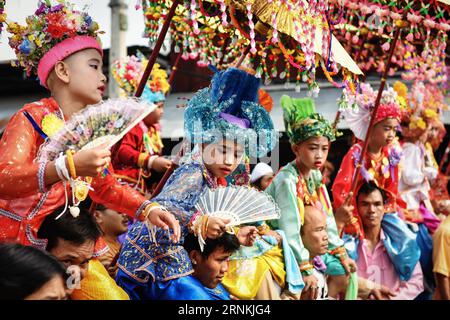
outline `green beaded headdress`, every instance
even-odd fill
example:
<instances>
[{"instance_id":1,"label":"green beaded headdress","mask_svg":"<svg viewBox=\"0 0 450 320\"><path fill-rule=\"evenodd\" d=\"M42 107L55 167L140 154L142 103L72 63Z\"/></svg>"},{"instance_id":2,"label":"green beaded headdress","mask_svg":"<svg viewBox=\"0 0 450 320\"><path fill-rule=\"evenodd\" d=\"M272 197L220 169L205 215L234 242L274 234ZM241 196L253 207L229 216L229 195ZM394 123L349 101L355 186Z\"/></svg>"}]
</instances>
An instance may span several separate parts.
<instances>
[{"instance_id":1,"label":"green beaded headdress","mask_svg":"<svg viewBox=\"0 0 450 320\"><path fill-rule=\"evenodd\" d=\"M327 120L321 115L316 112L314 101L310 98L292 98L284 94L281 98L281 105L283 109L283 115L286 131L291 143L296 144L312 137L325 136L331 141L334 141L336 137L336 132L328 120Z\"/></svg>"}]
</instances>

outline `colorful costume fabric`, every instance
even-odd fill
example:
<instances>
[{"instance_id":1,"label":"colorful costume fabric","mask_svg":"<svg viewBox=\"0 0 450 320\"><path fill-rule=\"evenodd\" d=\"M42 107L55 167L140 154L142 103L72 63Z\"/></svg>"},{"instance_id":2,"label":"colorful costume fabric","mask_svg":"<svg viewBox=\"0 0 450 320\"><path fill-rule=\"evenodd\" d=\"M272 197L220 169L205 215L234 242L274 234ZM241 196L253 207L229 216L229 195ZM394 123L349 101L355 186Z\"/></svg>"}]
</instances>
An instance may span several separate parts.
<instances>
[{"instance_id":1,"label":"colorful costume fabric","mask_svg":"<svg viewBox=\"0 0 450 320\"><path fill-rule=\"evenodd\" d=\"M27 104L13 116L7 126L0 142L2 150L0 157L0 195L0 241L17 241L26 245L32 245L43 248L46 244L45 240L37 238L37 232L42 222L46 216L65 203L65 194L62 181L58 182L47 189L44 183L44 175L46 163L38 163L34 162L40 146L45 142L26 117L23 112L28 112L38 124L42 124L44 119L50 115L62 119L59 107L53 97L33 103ZM114 210L125 213L133 218L140 214L149 202L142 196L130 188L119 184L112 175L94 177L91 186L93 190L88 193L94 201L106 205ZM113 172L111 165L108 169Z\"/></svg>"},{"instance_id":2,"label":"colorful costume fabric","mask_svg":"<svg viewBox=\"0 0 450 320\"><path fill-rule=\"evenodd\" d=\"M113 152L114 156L112 163L115 170L115 176L120 183L127 184L133 188L138 190L143 194L151 193L155 186L158 180L154 179L154 175L151 170L148 170L148 162L151 156L161 156L163 145L158 126L147 127L143 122L141 122L127 133L118 146L117 150Z\"/></svg>"},{"instance_id":3,"label":"colorful costume fabric","mask_svg":"<svg viewBox=\"0 0 450 320\"><path fill-rule=\"evenodd\" d=\"M387 199L385 206L385 212L397 212L398 208L405 208L406 206L404 202L401 198L398 192L399 169L398 167L401 157L401 153L398 147L392 146L387 146L382 149L380 157L376 159L367 153L364 159L363 166L357 180L357 186L356 191L366 181L374 181L378 187L386 191ZM334 204L334 208L339 208L345 201L351 189L352 180L354 176L358 162L360 158L363 146L361 141L351 147L343 159L339 170L333 184L332 189ZM353 204L356 208L355 198L353 196Z\"/></svg>"},{"instance_id":4,"label":"colorful costume fabric","mask_svg":"<svg viewBox=\"0 0 450 320\"><path fill-rule=\"evenodd\" d=\"M89 262L89 266L87 274L80 283L81 287L80 289L75 289L70 296L72 300L129 300L129 298L125 291L114 282L101 262L96 259L91 259Z\"/></svg>"},{"instance_id":5,"label":"colorful costume fabric","mask_svg":"<svg viewBox=\"0 0 450 320\"><path fill-rule=\"evenodd\" d=\"M291 162L280 170L266 190L267 193L272 196L279 206L282 213L279 220L270 221L269 224L272 228L283 230L286 235L287 241L294 254L297 264L308 263L310 259L308 250L304 246L300 234L300 230L303 223L304 211L304 206L312 201L316 202L316 206L321 206L323 211L327 214L327 229L329 237L329 250L332 251L343 246L343 242L338 233L337 228L327 190L322 181L320 170L313 170L310 178L306 183L311 187L309 191L310 196L305 193L302 198L298 198L298 189L299 185L303 187L302 183L299 184L300 176L295 162ZM338 259L331 256L326 259L328 263L327 273L334 275L341 275L346 273Z\"/></svg>"},{"instance_id":6,"label":"colorful costume fabric","mask_svg":"<svg viewBox=\"0 0 450 320\"><path fill-rule=\"evenodd\" d=\"M432 166L426 166L425 158L427 155L424 145L419 142L414 143L408 142L403 143L403 156L402 169L398 188L402 199L407 203L407 208L404 212L407 220L417 223L424 223L432 234L440 224L440 220L435 216L430 199L430 182L437 178L438 170Z\"/></svg>"},{"instance_id":7,"label":"colorful costume fabric","mask_svg":"<svg viewBox=\"0 0 450 320\"><path fill-rule=\"evenodd\" d=\"M138 190L145 195L152 192L158 182L160 175L154 172L148 167L151 157L161 156L163 145L160 134L160 125L157 123L148 126L142 121L129 132L124 137L114 148L112 163L116 172L115 176L121 183L130 185L133 188ZM136 91L145 70L148 60L138 51L138 57L134 56L129 56L122 60L115 61L112 67L112 73L124 96L132 96ZM165 95L170 88L165 70L160 69L159 65L155 64L153 68L148 81L145 86L141 98L149 104L149 108L156 109L156 103L165 102Z\"/></svg>"}]
</instances>

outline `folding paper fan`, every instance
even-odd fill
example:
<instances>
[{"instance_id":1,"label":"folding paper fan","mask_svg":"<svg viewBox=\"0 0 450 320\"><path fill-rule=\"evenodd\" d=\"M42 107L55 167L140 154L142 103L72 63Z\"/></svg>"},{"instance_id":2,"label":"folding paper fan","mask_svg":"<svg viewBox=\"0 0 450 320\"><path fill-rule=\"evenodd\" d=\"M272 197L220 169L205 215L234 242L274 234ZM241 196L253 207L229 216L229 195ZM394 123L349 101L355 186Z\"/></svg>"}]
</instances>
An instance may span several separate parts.
<instances>
[{"instance_id":1,"label":"folding paper fan","mask_svg":"<svg viewBox=\"0 0 450 320\"><path fill-rule=\"evenodd\" d=\"M278 219L281 217L279 207L269 195L256 189L242 186L229 186L225 187L220 187L213 190L208 188L200 197L196 207L199 212L206 215L232 219L227 226L233 226L260 221Z\"/></svg>"},{"instance_id":2,"label":"folding paper fan","mask_svg":"<svg viewBox=\"0 0 450 320\"><path fill-rule=\"evenodd\" d=\"M90 106L76 114L69 121L65 123L64 127L47 140L40 150L38 156L38 162L51 161L57 158L61 152L65 152L68 148L76 151L94 148L105 143L109 149L149 114L156 109L156 105L133 98L120 99L112 99Z\"/></svg>"}]
</instances>

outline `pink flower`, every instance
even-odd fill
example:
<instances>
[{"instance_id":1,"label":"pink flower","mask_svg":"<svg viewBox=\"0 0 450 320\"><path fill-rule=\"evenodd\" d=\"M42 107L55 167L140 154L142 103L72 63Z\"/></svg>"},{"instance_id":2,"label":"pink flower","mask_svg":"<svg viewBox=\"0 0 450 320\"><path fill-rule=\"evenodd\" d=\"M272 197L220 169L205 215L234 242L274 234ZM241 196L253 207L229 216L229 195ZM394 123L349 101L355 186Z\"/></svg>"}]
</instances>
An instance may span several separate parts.
<instances>
[{"instance_id":1,"label":"pink flower","mask_svg":"<svg viewBox=\"0 0 450 320\"><path fill-rule=\"evenodd\" d=\"M409 33L406 37L406 40L410 42L412 42L414 39L414 34L413 33Z\"/></svg>"},{"instance_id":2,"label":"pink flower","mask_svg":"<svg viewBox=\"0 0 450 320\"><path fill-rule=\"evenodd\" d=\"M398 14L400 13L395 12L391 12L390 17L394 20L400 20L402 19L402 15Z\"/></svg>"},{"instance_id":3,"label":"pink flower","mask_svg":"<svg viewBox=\"0 0 450 320\"><path fill-rule=\"evenodd\" d=\"M359 5L358 3L350 2L351 3L347 3L349 4L347 5L349 9L353 10L357 10L359 9Z\"/></svg>"},{"instance_id":4,"label":"pink flower","mask_svg":"<svg viewBox=\"0 0 450 320\"><path fill-rule=\"evenodd\" d=\"M345 38L348 42L351 38L351 33L347 31L345 34Z\"/></svg>"},{"instance_id":5,"label":"pink flower","mask_svg":"<svg viewBox=\"0 0 450 320\"><path fill-rule=\"evenodd\" d=\"M433 20L429 19L425 19L423 23L425 27L429 28L433 28L437 25L436 24Z\"/></svg>"},{"instance_id":6,"label":"pink flower","mask_svg":"<svg viewBox=\"0 0 450 320\"><path fill-rule=\"evenodd\" d=\"M387 16L389 13L389 11L385 9L379 8L378 7L375 11L375 14L380 17Z\"/></svg>"},{"instance_id":7,"label":"pink flower","mask_svg":"<svg viewBox=\"0 0 450 320\"><path fill-rule=\"evenodd\" d=\"M372 7L367 6L363 4L362 6L361 4L360 11L361 11L363 15L367 15L372 13L373 11Z\"/></svg>"},{"instance_id":8,"label":"pink flower","mask_svg":"<svg viewBox=\"0 0 450 320\"><path fill-rule=\"evenodd\" d=\"M450 31L450 24L446 23L441 23L437 25L438 29L439 29L446 32Z\"/></svg>"},{"instance_id":9,"label":"pink flower","mask_svg":"<svg viewBox=\"0 0 450 320\"><path fill-rule=\"evenodd\" d=\"M414 24L418 24L422 19L422 16L413 14L412 13L408 13L407 16L407 20Z\"/></svg>"},{"instance_id":10,"label":"pink flower","mask_svg":"<svg viewBox=\"0 0 450 320\"><path fill-rule=\"evenodd\" d=\"M389 51L390 47L390 43L388 42L387 42L382 45L382 49L385 51Z\"/></svg>"}]
</instances>

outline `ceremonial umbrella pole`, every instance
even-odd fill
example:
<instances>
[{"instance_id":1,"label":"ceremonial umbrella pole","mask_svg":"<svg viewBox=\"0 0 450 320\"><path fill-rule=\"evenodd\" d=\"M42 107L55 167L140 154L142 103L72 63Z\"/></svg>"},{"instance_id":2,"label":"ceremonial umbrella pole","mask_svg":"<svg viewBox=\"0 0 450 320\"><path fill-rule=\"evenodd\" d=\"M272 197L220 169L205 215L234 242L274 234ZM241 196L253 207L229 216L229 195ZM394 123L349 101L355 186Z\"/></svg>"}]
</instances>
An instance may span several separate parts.
<instances>
[{"instance_id":1,"label":"ceremonial umbrella pole","mask_svg":"<svg viewBox=\"0 0 450 320\"><path fill-rule=\"evenodd\" d=\"M156 61L157 57L159 53L165 37L173 17L176 11L176 9L181 0L173 0L172 5L166 17L162 28L155 45L152 52L145 70L135 94L136 97L140 97L142 94L153 67Z\"/></svg>"},{"instance_id":2,"label":"ceremonial umbrella pole","mask_svg":"<svg viewBox=\"0 0 450 320\"><path fill-rule=\"evenodd\" d=\"M182 55L182 52L180 52L177 56L177 57L171 69L171 71L170 76L168 82L172 88L173 81L176 73L176 72L178 69L179 62Z\"/></svg>"},{"instance_id":3,"label":"ceremonial umbrella pole","mask_svg":"<svg viewBox=\"0 0 450 320\"><path fill-rule=\"evenodd\" d=\"M177 7L181 0L173 0L172 5L166 17L162 28L152 52L143 75L141 79L138 87L135 94L136 97L140 97L142 94L153 67L155 63L160 50L164 40ZM175 164L173 162L171 166L166 172L160 182L157 186L155 190L159 188L159 191L165 183L161 184L161 182L166 181L174 169Z\"/></svg>"},{"instance_id":4,"label":"ceremonial umbrella pole","mask_svg":"<svg viewBox=\"0 0 450 320\"><path fill-rule=\"evenodd\" d=\"M362 167L364 158L367 152L370 136L373 129L374 124L376 116L380 103L382 95L387 79L388 74L392 61L393 54L396 47L396 44L399 39L402 28L405 27L406 22L404 21L407 14L407 10L405 10L403 14L402 20L396 22L397 29L396 29L389 53L385 69L382 76L379 89L377 95L374 108L371 115L371 119L369 125L364 142L363 148L356 169L353 179L352 183L351 192L355 193L357 185L358 178ZM363 236L363 231L360 219L357 213L352 217L352 222L345 227L345 232L349 234L355 234L359 236Z\"/></svg>"}]
</instances>

